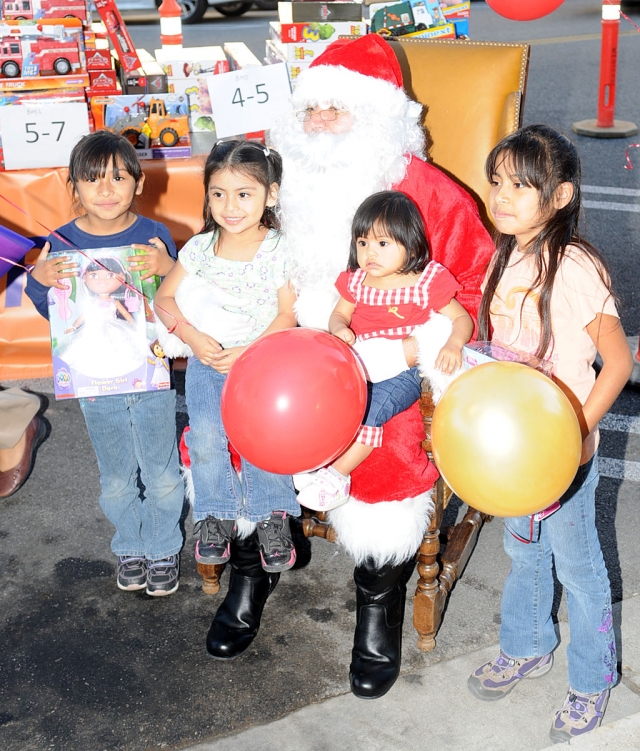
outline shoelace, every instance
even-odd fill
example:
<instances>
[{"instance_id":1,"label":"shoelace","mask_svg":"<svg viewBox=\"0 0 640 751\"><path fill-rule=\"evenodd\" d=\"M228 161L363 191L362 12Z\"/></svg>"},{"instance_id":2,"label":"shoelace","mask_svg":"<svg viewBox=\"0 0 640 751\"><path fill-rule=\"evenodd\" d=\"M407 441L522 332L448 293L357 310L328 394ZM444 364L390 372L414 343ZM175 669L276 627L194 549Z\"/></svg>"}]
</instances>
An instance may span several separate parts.
<instances>
[{"instance_id":1,"label":"shoelace","mask_svg":"<svg viewBox=\"0 0 640 751\"><path fill-rule=\"evenodd\" d=\"M287 547L284 540L283 527L283 519L277 518L276 521L272 519L262 524L262 529L265 531L270 550L274 545L283 547Z\"/></svg>"},{"instance_id":2,"label":"shoelace","mask_svg":"<svg viewBox=\"0 0 640 751\"><path fill-rule=\"evenodd\" d=\"M198 536L203 525L205 528L205 544L214 542L219 544L221 542L228 542L231 540L231 536L225 530L221 521L217 519L207 518L197 523L194 528L194 533Z\"/></svg>"}]
</instances>

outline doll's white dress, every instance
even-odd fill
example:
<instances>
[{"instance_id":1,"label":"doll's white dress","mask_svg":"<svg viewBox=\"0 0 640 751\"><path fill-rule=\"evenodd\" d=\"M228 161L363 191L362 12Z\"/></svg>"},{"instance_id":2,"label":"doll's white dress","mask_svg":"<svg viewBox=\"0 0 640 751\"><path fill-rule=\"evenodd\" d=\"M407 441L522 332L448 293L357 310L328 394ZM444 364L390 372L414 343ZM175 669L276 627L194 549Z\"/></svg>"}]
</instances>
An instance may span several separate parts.
<instances>
[{"instance_id":1,"label":"doll's white dress","mask_svg":"<svg viewBox=\"0 0 640 751\"><path fill-rule=\"evenodd\" d=\"M117 317L116 301L112 299L85 298L83 305L84 323L76 332L71 332L68 336L69 344L61 347L59 355L69 367L81 374L94 378L112 378L125 375L137 369L145 362L148 351L144 328L144 319L141 326L136 323L132 324Z\"/></svg>"}]
</instances>

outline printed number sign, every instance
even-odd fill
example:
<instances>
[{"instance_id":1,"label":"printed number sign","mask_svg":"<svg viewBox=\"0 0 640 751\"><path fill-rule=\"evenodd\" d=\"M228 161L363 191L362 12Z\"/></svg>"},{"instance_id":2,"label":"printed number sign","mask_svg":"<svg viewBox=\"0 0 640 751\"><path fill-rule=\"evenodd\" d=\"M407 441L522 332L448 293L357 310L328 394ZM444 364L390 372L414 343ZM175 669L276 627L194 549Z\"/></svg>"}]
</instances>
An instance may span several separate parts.
<instances>
[{"instance_id":1,"label":"printed number sign","mask_svg":"<svg viewBox=\"0 0 640 751\"><path fill-rule=\"evenodd\" d=\"M65 103L61 104L26 104L0 107L0 125L5 168L9 170L64 166L68 165L71 150L80 137L89 133L89 127L87 107L82 103Z\"/></svg>"},{"instance_id":2,"label":"printed number sign","mask_svg":"<svg viewBox=\"0 0 640 751\"><path fill-rule=\"evenodd\" d=\"M253 67L208 77L207 82L210 94L212 114L217 136L222 138L269 129L282 114L290 108L289 99L291 93L287 65L283 63L259 67Z\"/></svg>"}]
</instances>

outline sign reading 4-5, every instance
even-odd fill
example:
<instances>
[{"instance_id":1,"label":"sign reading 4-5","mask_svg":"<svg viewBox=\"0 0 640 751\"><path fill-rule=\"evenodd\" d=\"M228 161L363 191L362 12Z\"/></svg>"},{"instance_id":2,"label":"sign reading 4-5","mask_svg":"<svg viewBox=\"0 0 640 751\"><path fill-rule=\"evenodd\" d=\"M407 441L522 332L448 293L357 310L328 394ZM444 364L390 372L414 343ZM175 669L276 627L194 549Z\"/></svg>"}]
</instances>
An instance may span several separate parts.
<instances>
[{"instance_id":1,"label":"sign reading 4-5","mask_svg":"<svg viewBox=\"0 0 640 751\"><path fill-rule=\"evenodd\" d=\"M259 67L251 67L236 71L207 77L213 117L217 136L223 138L269 129L290 107L289 99L291 92L287 65L283 63Z\"/></svg>"}]
</instances>

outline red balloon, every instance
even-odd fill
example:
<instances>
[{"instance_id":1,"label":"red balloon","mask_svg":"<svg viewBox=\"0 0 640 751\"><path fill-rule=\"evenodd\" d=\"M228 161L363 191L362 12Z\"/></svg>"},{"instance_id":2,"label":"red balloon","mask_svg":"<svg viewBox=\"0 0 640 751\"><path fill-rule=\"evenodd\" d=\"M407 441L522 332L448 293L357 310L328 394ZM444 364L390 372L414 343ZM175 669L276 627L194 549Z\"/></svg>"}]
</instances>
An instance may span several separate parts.
<instances>
[{"instance_id":1,"label":"red balloon","mask_svg":"<svg viewBox=\"0 0 640 751\"><path fill-rule=\"evenodd\" d=\"M352 443L359 428L366 408L367 388L363 369L349 346L335 337L315 329L298 328L274 332L257 340L246 349L233 365L222 392L221 403L222 420L230 442L240 455L252 464L266 471L281 474L292 474L314 470L327 464L339 455Z\"/></svg>"},{"instance_id":2,"label":"red balloon","mask_svg":"<svg viewBox=\"0 0 640 751\"><path fill-rule=\"evenodd\" d=\"M565 0L486 0L488 5L498 14L510 20L523 21L535 20L551 13L557 9Z\"/></svg>"}]
</instances>

